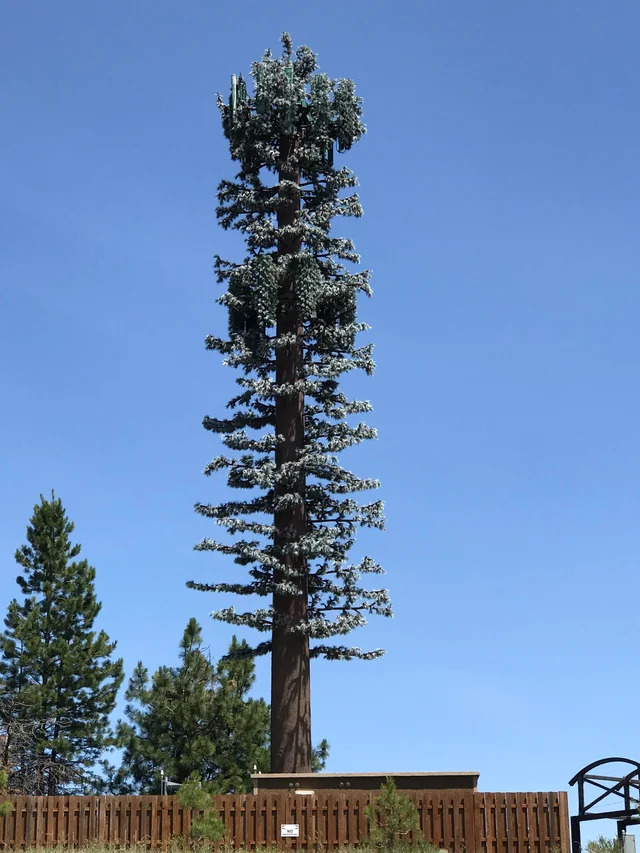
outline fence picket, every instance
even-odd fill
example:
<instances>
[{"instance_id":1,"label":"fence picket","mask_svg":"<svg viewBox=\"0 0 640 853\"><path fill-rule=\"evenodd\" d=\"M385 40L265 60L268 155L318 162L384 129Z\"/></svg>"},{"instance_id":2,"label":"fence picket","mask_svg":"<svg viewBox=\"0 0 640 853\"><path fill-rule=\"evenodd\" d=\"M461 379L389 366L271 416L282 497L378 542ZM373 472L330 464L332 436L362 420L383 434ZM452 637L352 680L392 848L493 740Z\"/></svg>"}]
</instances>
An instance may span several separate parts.
<instances>
[{"instance_id":1,"label":"fence picket","mask_svg":"<svg viewBox=\"0 0 640 853\"><path fill-rule=\"evenodd\" d=\"M328 808L327 799L324 797L317 797L316 821L317 843L321 846L329 848L328 817Z\"/></svg>"},{"instance_id":2,"label":"fence picket","mask_svg":"<svg viewBox=\"0 0 640 853\"><path fill-rule=\"evenodd\" d=\"M506 824L506 804L505 795L501 793L496 795L495 813L496 821L496 848L499 853L507 853L506 834L505 828Z\"/></svg>"},{"instance_id":3,"label":"fence picket","mask_svg":"<svg viewBox=\"0 0 640 853\"><path fill-rule=\"evenodd\" d=\"M57 801L57 819L55 829L55 836L52 840L52 844L60 843L62 845L66 845L69 837L68 824L69 817L68 814L68 797L60 797Z\"/></svg>"},{"instance_id":4,"label":"fence picket","mask_svg":"<svg viewBox=\"0 0 640 853\"><path fill-rule=\"evenodd\" d=\"M472 792L466 792L462 794L462 817L464 844L465 851L476 851L475 810L474 796Z\"/></svg>"},{"instance_id":5,"label":"fence picket","mask_svg":"<svg viewBox=\"0 0 640 853\"><path fill-rule=\"evenodd\" d=\"M542 853L549 853L552 843L550 834L551 824L549 806L548 794L544 792L538 792L538 816L540 823L540 833L541 849Z\"/></svg>"},{"instance_id":6,"label":"fence picket","mask_svg":"<svg viewBox=\"0 0 640 853\"><path fill-rule=\"evenodd\" d=\"M558 822L559 826L558 838L558 842L563 853L569 853L570 849L569 819L568 796L566 790L558 793L559 801L559 818Z\"/></svg>"},{"instance_id":7,"label":"fence picket","mask_svg":"<svg viewBox=\"0 0 640 853\"><path fill-rule=\"evenodd\" d=\"M15 831L14 840L16 849L19 849L23 847L25 838L24 825L24 811L26 799L25 797L16 797L15 820Z\"/></svg>"},{"instance_id":8,"label":"fence picket","mask_svg":"<svg viewBox=\"0 0 640 853\"><path fill-rule=\"evenodd\" d=\"M464 796L458 793L452 794L453 818L453 826L454 844L453 848L455 851L467 849L465 834L464 811L465 805Z\"/></svg>"},{"instance_id":9,"label":"fence picket","mask_svg":"<svg viewBox=\"0 0 640 853\"><path fill-rule=\"evenodd\" d=\"M434 821L434 830L435 836L434 841L440 848L449 848L446 839L447 834L446 829L448 810L442 797L432 796L432 806Z\"/></svg>"},{"instance_id":10,"label":"fence picket","mask_svg":"<svg viewBox=\"0 0 640 853\"><path fill-rule=\"evenodd\" d=\"M549 851L553 845L553 840L557 835L557 826L558 822L557 817L558 806L557 801L557 795L551 792L551 793L546 794L548 801L549 827Z\"/></svg>"},{"instance_id":11,"label":"fence picket","mask_svg":"<svg viewBox=\"0 0 640 853\"><path fill-rule=\"evenodd\" d=\"M33 798L29 796L25 798L25 847L31 847L35 841L33 830L33 811L34 805Z\"/></svg>"}]
</instances>

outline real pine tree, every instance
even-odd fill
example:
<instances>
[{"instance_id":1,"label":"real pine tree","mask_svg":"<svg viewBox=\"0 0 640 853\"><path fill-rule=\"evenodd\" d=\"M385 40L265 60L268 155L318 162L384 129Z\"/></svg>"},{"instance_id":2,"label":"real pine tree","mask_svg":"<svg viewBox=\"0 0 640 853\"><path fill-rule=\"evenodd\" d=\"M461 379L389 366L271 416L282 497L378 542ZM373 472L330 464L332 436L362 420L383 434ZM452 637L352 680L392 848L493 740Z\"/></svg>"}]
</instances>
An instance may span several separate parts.
<instances>
[{"instance_id":1,"label":"real pine tree","mask_svg":"<svg viewBox=\"0 0 640 853\"><path fill-rule=\"evenodd\" d=\"M222 541L207 538L196 547L228 554L250 576L226 582L189 583L194 589L268 598L266 606L240 611L231 605L213 615L233 625L254 628L271 636L243 653L255 655L271 652L271 771L276 772L310 771L312 760L310 714L310 658L345 659L378 657L383 650L365 651L330 641L364 624L366 614L391 615L387 590L363 588L360 576L383 571L369 556L352 563L348 557L359 526L383 528L381 501L358 502L355 495L378 487L376 480L361 478L341 466L335 454L375 436L375 430L356 418L370 410L369 403L348 398L340 388L341 376L355 370L373 371L372 345L356 346L356 335L368 327L356 318L357 296L370 293L369 272L354 269L359 260L352 241L331 231L335 217L362 215L353 172L333 160L335 150L345 152L362 136L361 102L350 79L334 80L317 71L315 54L305 46L293 53L290 37L285 33L281 59L267 54L252 66L253 93L241 78L233 78L229 104L218 98L224 132L240 169L234 179L220 182L217 216L223 228L237 230L245 237L246 255L236 263L216 257L217 278L227 289L219 301L229 310L229 336L207 338L207 348L224 354L226 364L238 370L239 393L229 403L230 414L224 418L206 417L203 426L218 435L231 453L217 457L205 469L206 474L226 470L229 487L254 494L212 505L198 503L196 510L226 528L232 538Z\"/></svg>"},{"instance_id":2,"label":"real pine tree","mask_svg":"<svg viewBox=\"0 0 640 853\"><path fill-rule=\"evenodd\" d=\"M369 840L377 847L390 853L404 849L401 843L409 833L417 833L419 829L419 814L415 805L404 792L398 791L394 777L387 777L385 781L381 786L379 795L365 807L365 813L369 826ZM439 848L433 848L434 852Z\"/></svg>"},{"instance_id":3,"label":"real pine tree","mask_svg":"<svg viewBox=\"0 0 640 853\"><path fill-rule=\"evenodd\" d=\"M148 670L139 662L131 678L126 693L126 719L118 724L118 743L123 747L122 764L117 772L111 772L110 789L114 791L159 792L161 769L172 782L182 783L194 774L221 793L252 790L250 776L254 766L265 770L268 760L269 710L264 700L247 697L255 678L253 660L234 656L244 651L244 645L233 638L229 650L230 657L213 664L203 647L201 626L192 617L187 624L180 646L180 664L176 667L161 666L149 679Z\"/></svg>"},{"instance_id":4,"label":"real pine tree","mask_svg":"<svg viewBox=\"0 0 640 853\"><path fill-rule=\"evenodd\" d=\"M18 728L23 735L18 754L13 754L13 772L31 787L31 794L53 794L63 789L84 787L93 766L109 741L109 716L115 705L116 695L123 677L122 660L111 660L116 646L103 631L96 631L95 622L101 609L95 593L95 569L84 559L78 559L82 547L70 541L75 526L68 518L61 501L52 493L50 501L44 498L36 505L26 533L27 543L16 550L15 559L23 570L17 581L22 596L10 602L0 645L0 678L2 723L9 739Z\"/></svg>"}]
</instances>

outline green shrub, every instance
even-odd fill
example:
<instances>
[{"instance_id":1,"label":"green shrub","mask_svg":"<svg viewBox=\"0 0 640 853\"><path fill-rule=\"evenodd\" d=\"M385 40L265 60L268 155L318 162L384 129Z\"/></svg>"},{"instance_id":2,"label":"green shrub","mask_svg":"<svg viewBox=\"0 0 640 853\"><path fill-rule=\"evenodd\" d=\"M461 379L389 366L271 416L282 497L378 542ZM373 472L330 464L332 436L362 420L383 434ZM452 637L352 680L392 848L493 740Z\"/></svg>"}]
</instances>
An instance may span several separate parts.
<instances>
[{"instance_id":1,"label":"green shrub","mask_svg":"<svg viewBox=\"0 0 640 853\"><path fill-rule=\"evenodd\" d=\"M4 770L0 770L0 815L6 817L12 813L13 805L12 801L8 800L2 800L1 798L7 797L8 781L8 773Z\"/></svg>"},{"instance_id":2,"label":"green shrub","mask_svg":"<svg viewBox=\"0 0 640 853\"><path fill-rule=\"evenodd\" d=\"M622 844L618 838L608 839L601 835L597 840L592 840L588 842L586 847L587 853L622 853Z\"/></svg>"},{"instance_id":3,"label":"green shrub","mask_svg":"<svg viewBox=\"0 0 640 853\"><path fill-rule=\"evenodd\" d=\"M225 829L224 824L218 813L213 799L214 793L213 786L207 783L203 783L198 775L194 773L181 786L178 793L180 804L201 814L192 818L191 835L209 842L215 842L224 837Z\"/></svg>"},{"instance_id":4,"label":"green shrub","mask_svg":"<svg viewBox=\"0 0 640 853\"><path fill-rule=\"evenodd\" d=\"M419 816L415 805L409 800L408 796L397 791L395 780L391 777L387 777L386 781L381 786L380 793L375 800L366 807L365 813L369 823L369 839L375 845L389 851L396 849L404 836L419 829Z\"/></svg>"}]
</instances>

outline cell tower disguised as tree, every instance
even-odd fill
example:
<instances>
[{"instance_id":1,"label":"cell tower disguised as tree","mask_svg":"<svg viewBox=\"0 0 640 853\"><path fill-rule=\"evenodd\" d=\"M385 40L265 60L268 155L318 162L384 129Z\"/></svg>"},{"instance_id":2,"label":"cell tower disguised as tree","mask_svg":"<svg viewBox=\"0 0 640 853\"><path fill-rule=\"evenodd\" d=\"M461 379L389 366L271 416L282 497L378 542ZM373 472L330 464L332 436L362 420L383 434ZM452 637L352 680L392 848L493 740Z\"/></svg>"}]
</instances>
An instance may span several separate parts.
<instances>
[{"instance_id":1,"label":"cell tower disguised as tree","mask_svg":"<svg viewBox=\"0 0 640 853\"><path fill-rule=\"evenodd\" d=\"M217 278L227 289L219 301L229 310L229 338L207 337L207 348L223 353L227 365L238 369L240 392L228 403L229 417L204 419L205 428L219 434L231 453L212 460L204 473L227 470L228 486L252 495L216 505L197 505L197 511L225 527L232 537L223 543L207 539L195 547L232 555L237 564L248 569L249 578L227 583L190 583L195 589L269 598L267 606L241 613L232 606L212 614L223 621L269 633L271 638L249 649L254 656L271 652L271 772L309 772L311 767L309 660L314 656L330 659L377 658L382 650L366 651L330 642L364 624L366 614L391 615L387 590L362 588L361 575L383 571L369 556L354 564L348 558L358 526L383 528L382 502L360 502L353 495L377 488L377 481L356 476L339 464L335 454L374 436L375 430L353 417L370 411L370 403L348 399L338 385L343 374L356 370L373 371L372 345L356 346L356 335L368 327L355 319L358 293L370 294L369 272L353 270L359 259L351 240L332 234L333 217L362 215L354 174L334 161L334 148L344 153L364 134L360 101L350 79L333 80L316 70L316 56L305 46L293 53L289 35L283 35L283 58L273 58L269 52L252 66L253 95L241 77L233 77L230 103L219 102L224 132L240 169L235 179L220 182L217 215L223 228L241 231L247 244L244 260L234 263L216 257Z\"/></svg>"}]
</instances>

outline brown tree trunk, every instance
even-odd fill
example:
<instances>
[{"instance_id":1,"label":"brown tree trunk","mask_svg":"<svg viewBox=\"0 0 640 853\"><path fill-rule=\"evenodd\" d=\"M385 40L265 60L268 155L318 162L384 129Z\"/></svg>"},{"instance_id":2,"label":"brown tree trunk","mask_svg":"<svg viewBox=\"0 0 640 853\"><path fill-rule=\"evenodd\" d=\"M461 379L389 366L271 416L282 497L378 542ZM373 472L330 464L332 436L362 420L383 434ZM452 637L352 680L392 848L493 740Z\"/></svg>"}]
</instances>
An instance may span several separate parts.
<instances>
[{"instance_id":1,"label":"brown tree trunk","mask_svg":"<svg viewBox=\"0 0 640 853\"><path fill-rule=\"evenodd\" d=\"M271 773L311 772L310 670L308 636L291 630L291 625L307 619L308 583L306 560L298 556L287 556L284 561L289 571L293 571L300 593L295 595L274 594L273 603L276 620L272 632L271 685ZM295 343L276 350L276 384L292 384L302 377L303 356L302 325L295 299L295 277L282 282L278 299L277 336L292 334L296 336ZM286 396L277 396L275 402L275 432L285 440L278 443L275 454L276 468L280 469L286 463L296 461L304 445L304 393L297 392ZM299 504L275 513L275 545L277 550L290 541L297 541L306 531L305 502L305 479L303 474L295 482L276 487L276 495L292 490L300 496ZM281 231L294 224L300 207L300 194L281 189L279 197L288 199L278 212L279 243L277 252L281 255L299 252L301 240ZM285 136L280 141L280 179L299 184L299 170L289 162L295 146L295 137ZM276 581L282 578L282 573L276 572Z\"/></svg>"},{"instance_id":2,"label":"brown tree trunk","mask_svg":"<svg viewBox=\"0 0 640 853\"><path fill-rule=\"evenodd\" d=\"M54 747L49 756L48 778L47 787L47 796L54 796L57 792L57 785L58 781L56 775L58 753ZM59 720L56 720L54 728L53 738L54 742L60 734L60 729ZM60 691L58 691L58 695L60 695Z\"/></svg>"}]
</instances>

